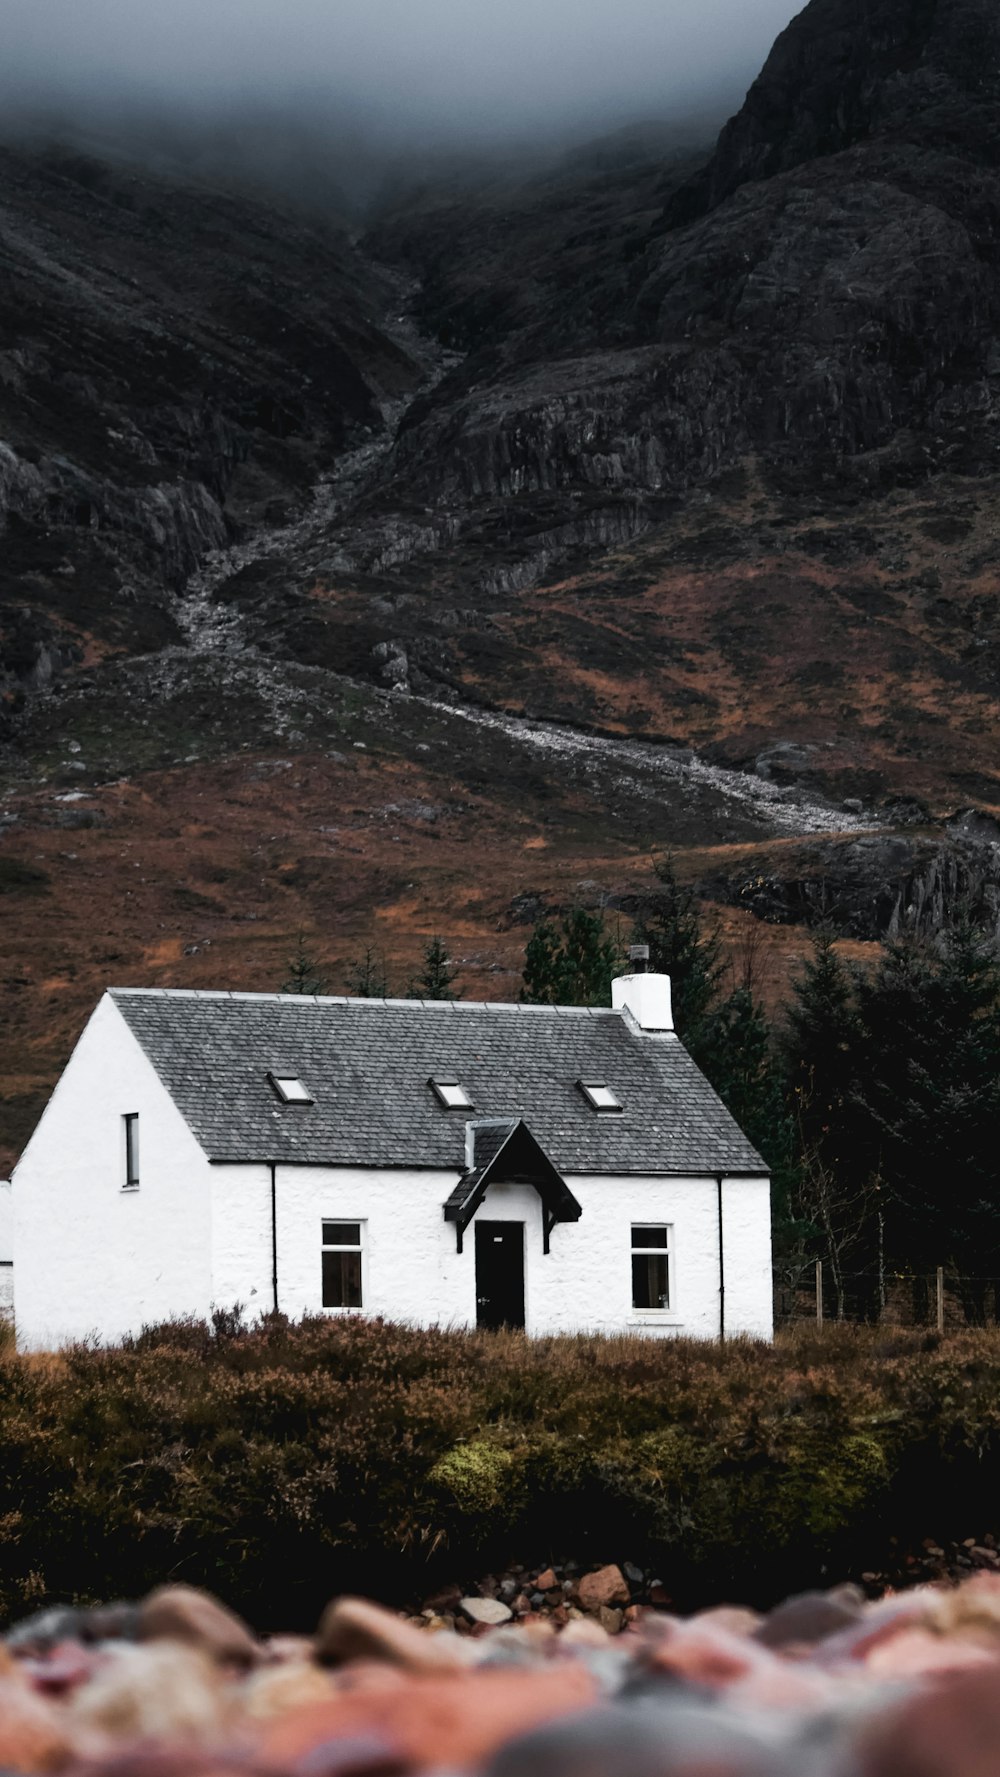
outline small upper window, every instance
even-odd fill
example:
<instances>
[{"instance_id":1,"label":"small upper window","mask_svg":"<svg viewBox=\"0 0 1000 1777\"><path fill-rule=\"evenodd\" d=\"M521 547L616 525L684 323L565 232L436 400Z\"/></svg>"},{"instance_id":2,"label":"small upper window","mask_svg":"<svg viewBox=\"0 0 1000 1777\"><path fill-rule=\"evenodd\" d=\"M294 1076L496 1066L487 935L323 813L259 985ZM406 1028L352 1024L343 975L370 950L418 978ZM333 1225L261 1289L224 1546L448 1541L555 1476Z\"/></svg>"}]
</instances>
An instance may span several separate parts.
<instances>
[{"instance_id":1,"label":"small upper window","mask_svg":"<svg viewBox=\"0 0 1000 1777\"><path fill-rule=\"evenodd\" d=\"M280 1101L285 1104L295 1104L310 1105L315 1102L309 1090L298 1077L277 1075L269 1073L268 1078Z\"/></svg>"},{"instance_id":2,"label":"small upper window","mask_svg":"<svg viewBox=\"0 0 1000 1777\"><path fill-rule=\"evenodd\" d=\"M590 1105L597 1111L621 1111L623 1107L620 1101L612 1090L602 1082L580 1080L578 1083L582 1092Z\"/></svg>"},{"instance_id":3,"label":"small upper window","mask_svg":"<svg viewBox=\"0 0 1000 1777\"><path fill-rule=\"evenodd\" d=\"M139 1120L138 1113L128 1113L123 1116L124 1138L124 1177L123 1188L134 1188L139 1186Z\"/></svg>"},{"instance_id":4,"label":"small upper window","mask_svg":"<svg viewBox=\"0 0 1000 1777\"><path fill-rule=\"evenodd\" d=\"M442 1104L448 1109L473 1109L473 1101L464 1087L455 1078L432 1078L429 1083Z\"/></svg>"}]
</instances>

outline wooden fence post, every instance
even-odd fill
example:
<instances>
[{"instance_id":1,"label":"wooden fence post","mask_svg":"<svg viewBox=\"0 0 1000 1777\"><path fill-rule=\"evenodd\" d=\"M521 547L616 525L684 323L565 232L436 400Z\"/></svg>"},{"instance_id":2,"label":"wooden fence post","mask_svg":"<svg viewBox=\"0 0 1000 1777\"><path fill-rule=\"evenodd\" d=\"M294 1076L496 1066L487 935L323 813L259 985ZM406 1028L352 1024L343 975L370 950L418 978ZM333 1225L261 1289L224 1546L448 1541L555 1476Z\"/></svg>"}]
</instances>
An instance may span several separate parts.
<instances>
[{"instance_id":1,"label":"wooden fence post","mask_svg":"<svg viewBox=\"0 0 1000 1777\"><path fill-rule=\"evenodd\" d=\"M938 1266L936 1274L936 1323L938 1332L943 1333L945 1329L944 1269Z\"/></svg>"},{"instance_id":2,"label":"wooden fence post","mask_svg":"<svg viewBox=\"0 0 1000 1777\"><path fill-rule=\"evenodd\" d=\"M823 1307L823 1284L822 1261L817 1259L815 1267L815 1289L816 1311L816 1322L818 1327L822 1327L824 1318Z\"/></svg>"}]
</instances>

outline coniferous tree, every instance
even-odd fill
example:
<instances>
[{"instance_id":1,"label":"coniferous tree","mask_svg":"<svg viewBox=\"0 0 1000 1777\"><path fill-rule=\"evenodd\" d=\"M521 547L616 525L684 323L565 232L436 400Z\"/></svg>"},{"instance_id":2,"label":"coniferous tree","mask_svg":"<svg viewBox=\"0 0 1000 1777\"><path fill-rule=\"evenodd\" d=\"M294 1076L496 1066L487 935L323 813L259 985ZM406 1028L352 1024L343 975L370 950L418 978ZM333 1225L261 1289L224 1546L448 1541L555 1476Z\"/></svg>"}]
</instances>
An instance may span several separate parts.
<instances>
[{"instance_id":1,"label":"coniferous tree","mask_svg":"<svg viewBox=\"0 0 1000 1777\"><path fill-rule=\"evenodd\" d=\"M526 947L521 1000L527 1004L610 1005L611 982L620 964L620 945L607 931L602 913L574 907L558 923L546 920L536 925Z\"/></svg>"},{"instance_id":2,"label":"coniferous tree","mask_svg":"<svg viewBox=\"0 0 1000 1777\"><path fill-rule=\"evenodd\" d=\"M410 997L431 1000L457 1000L461 995L452 989L458 977L458 970L451 966L443 940L438 936L433 936L424 947L422 968L411 984Z\"/></svg>"},{"instance_id":3,"label":"coniferous tree","mask_svg":"<svg viewBox=\"0 0 1000 1777\"><path fill-rule=\"evenodd\" d=\"M792 1159L794 1140L784 1101L780 1069L774 1053L770 1026L764 1011L749 988L738 986L705 1017L703 1029L703 1052L699 1063L733 1117L775 1175L788 1167Z\"/></svg>"},{"instance_id":4,"label":"coniferous tree","mask_svg":"<svg viewBox=\"0 0 1000 1777\"><path fill-rule=\"evenodd\" d=\"M789 1123L796 1155L783 1210L776 1204L775 1247L778 1265L788 1283L800 1281L808 1263L818 1257L827 1265L834 1284L838 1316L845 1312L849 1284L848 1271L871 1273L868 1293L854 1276L855 1299L873 1310L882 1297L878 1281L883 1242L880 1185L861 1144L856 1096L861 1036L853 979L838 958L833 931L823 928L814 938L813 953L793 987L782 1044Z\"/></svg>"},{"instance_id":5,"label":"coniferous tree","mask_svg":"<svg viewBox=\"0 0 1000 1777\"><path fill-rule=\"evenodd\" d=\"M349 993L355 997L368 998L388 998L388 983L386 966L383 954L373 946L368 945L362 954L349 968L347 982Z\"/></svg>"},{"instance_id":6,"label":"coniferous tree","mask_svg":"<svg viewBox=\"0 0 1000 1777\"><path fill-rule=\"evenodd\" d=\"M856 1171L859 1163L856 1108L854 1090L859 1064L860 1029L853 980L836 953L834 933L825 927L814 938L812 957L805 963L801 976L793 982L783 1046L790 1109L801 1146L836 1174L848 1168Z\"/></svg>"},{"instance_id":7,"label":"coniferous tree","mask_svg":"<svg viewBox=\"0 0 1000 1777\"><path fill-rule=\"evenodd\" d=\"M701 1049L709 1034L706 1027L709 1011L719 996L723 974L720 941L715 927L706 927L694 891L679 884L671 857L664 855L653 864L659 887L647 903L635 929L635 942L649 945L649 969L670 976L673 1015L676 1030L696 1060L701 1060Z\"/></svg>"},{"instance_id":8,"label":"coniferous tree","mask_svg":"<svg viewBox=\"0 0 1000 1777\"><path fill-rule=\"evenodd\" d=\"M995 1268L1000 1258L1000 1164L996 1136L1000 1112L1000 962L994 940L962 921L934 949L912 942L889 945L874 976L858 984L862 1042L857 1098L870 1171L879 1171L896 1212L891 1215L890 1248L895 1260L927 1267L950 1262L970 1274Z\"/></svg>"},{"instance_id":9,"label":"coniferous tree","mask_svg":"<svg viewBox=\"0 0 1000 1777\"><path fill-rule=\"evenodd\" d=\"M297 936L296 948L287 965L287 974L281 988L282 993L294 995L324 995L328 990L328 982L308 947L304 932L300 931Z\"/></svg>"}]
</instances>

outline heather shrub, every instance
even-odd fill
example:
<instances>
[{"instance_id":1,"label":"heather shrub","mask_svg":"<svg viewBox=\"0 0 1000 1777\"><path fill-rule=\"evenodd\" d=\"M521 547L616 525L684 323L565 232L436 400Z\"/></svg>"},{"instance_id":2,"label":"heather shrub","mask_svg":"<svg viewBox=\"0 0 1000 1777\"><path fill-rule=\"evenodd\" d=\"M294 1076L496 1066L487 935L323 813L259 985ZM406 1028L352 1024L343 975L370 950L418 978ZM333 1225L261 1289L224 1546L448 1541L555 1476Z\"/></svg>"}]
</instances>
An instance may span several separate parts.
<instances>
[{"instance_id":1,"label":"heather shrub","mask_svg":"<svg viewBox=\"0 0 1000 1777\"><path fill-rule=\"evenodd\" d=\"M0 1609L9 1616L49 1600L134 1595L169 1575L214 1587L262 1627L308 1626L332 1592L349 1587L402 1602L443 1578L471 1578L487 1564L514 1559L636 1560L653 1565L682 1604L735 1594L760 1601L877 1563L890 1535L956 1537L1000 1529L1000 1335L983 1331L945 1338L828 1327L782 1338L772 1346L586 1337L529 1341L522 1335L414 1329L352 1317L266 1318L250 1329L230 1314L210 1326L188 1321L147 1329L118 1348L76 1347L46 1357L0 1353Z\"/></svg>"}]
</instances>

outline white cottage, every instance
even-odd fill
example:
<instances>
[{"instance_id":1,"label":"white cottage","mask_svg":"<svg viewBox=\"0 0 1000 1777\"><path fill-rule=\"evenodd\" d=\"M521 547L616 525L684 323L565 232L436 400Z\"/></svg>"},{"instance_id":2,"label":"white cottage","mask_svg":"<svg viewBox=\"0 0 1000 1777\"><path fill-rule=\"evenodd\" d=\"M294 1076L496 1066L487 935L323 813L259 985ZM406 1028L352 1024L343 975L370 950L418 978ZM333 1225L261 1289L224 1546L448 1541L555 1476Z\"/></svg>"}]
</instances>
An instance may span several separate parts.
<instances>
[{"instance_id":1,"label":"white cottage","mask_svg":"<svg viewBox=\"0 0 1000 1777\"><path fill-rule=\"evenodd\" d=\"M765 1167L672 1031L669 978L636 972L615 982L611 1009L127 989L106 992L85 1029L14 1175L16 1320L19 1344L32 1349L92 1335L109 1342L148 1323L242 1303L250 1312L369 1313L418 1324L524 1326L529 1333L772 1334L769 1183Z\"/></svg>"}]
</instances>

